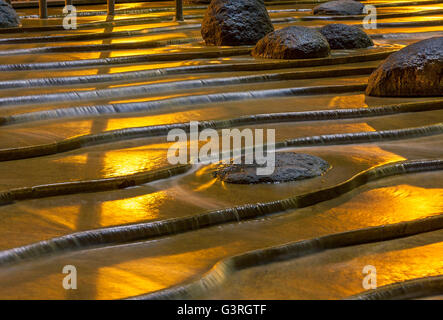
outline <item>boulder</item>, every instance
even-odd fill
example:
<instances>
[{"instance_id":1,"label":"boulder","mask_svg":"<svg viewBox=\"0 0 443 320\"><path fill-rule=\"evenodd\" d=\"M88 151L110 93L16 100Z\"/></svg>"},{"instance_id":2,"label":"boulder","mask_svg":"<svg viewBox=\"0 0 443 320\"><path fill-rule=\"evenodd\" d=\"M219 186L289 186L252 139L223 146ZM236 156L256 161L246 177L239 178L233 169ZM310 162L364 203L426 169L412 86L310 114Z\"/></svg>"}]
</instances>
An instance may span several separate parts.
<instances>
[{"instance_id":1,"label":"boulder","mask_svg":"<svg viewBox=\"0 0 443 320\"><path fill-rule=\"evenodd\" d=\"M358 15L363 14L364 5L359 2L352 0L339 0L337 1L332 1L321 4L313 8L313 14L316 15Z\"/></svg>"},{"instance_id":2,"label":"boulder","mask_svg":"<svg viewBox=\"0 0 443 320\"><path fill-rule=\"evenodd\" d=\"M330 49L329 45L325 37L319 32L313 29L299 26L291 26L270 33L258 42L252 52L253 56L276 59L293 59L314 58L325 57L329 55Z\"/></svg>"},{"instance_id":3,"label":"boulder","mask_svg":"<svg viewBox=\"0 0 443 320\"><path fill-rule=\"evenodd\" d=\"M373 43L369 36L361 29L355 26L348 25L344 24L330 24L325 26L320 29L320 33L326 38L329 44L331 49L345 49L364 48L368 47L373 46Z\"/></svg>"},{"instance_id":4,"label":"boulder","mask_svg":"<svg viewBox=\"0 0 443 320\"><path fill-rule=\"evenodd\" d=\"M223 46L254 45L268 33L274 30L273 26L265 6L263 0L213 0L208 7L202 23L201 34L207 45L212 45Z\"/></svg>"},{"instance_id":5,"label":"boulder","mask_svg":"<svg viewBox=\"0 0 443 320\"><path fill-rule=\"evenodd\" d=\"M330 166L326 161L318 157L312 155L290 152L277 152L275 155L275 169L273 173L269 175L257 175L257 168L265 165L259 165L255 163L251 164L244 164L244 156L241 164L220 164L212 174L217 178L225 182L238 184L275 183L300 180L311 178L322 175Z\"/></svg>"},{"instance_id":6,"label":"boulder","mask_svg":"<svg viewBox=\"0 0 443 320\"><path fill-rule=\"evenodd\" d=\"M408 46L392 54L370 75L366 92L367 95L376 96L388 96L392 97L399 96L443 96L443 37L436 37L417 42Z\"/></svg>"},{"instance_id":7,"label":"boulder","mask_svg":"<svg viewBox=\"0 0 443 320\"><path fill-rule=\"evenodd\" d=\"M5 2L4 0L0 0L0 28L7 28L18 27L20 23L19 17L16 12L9 3Z\"/></svg>"}]
</instances>

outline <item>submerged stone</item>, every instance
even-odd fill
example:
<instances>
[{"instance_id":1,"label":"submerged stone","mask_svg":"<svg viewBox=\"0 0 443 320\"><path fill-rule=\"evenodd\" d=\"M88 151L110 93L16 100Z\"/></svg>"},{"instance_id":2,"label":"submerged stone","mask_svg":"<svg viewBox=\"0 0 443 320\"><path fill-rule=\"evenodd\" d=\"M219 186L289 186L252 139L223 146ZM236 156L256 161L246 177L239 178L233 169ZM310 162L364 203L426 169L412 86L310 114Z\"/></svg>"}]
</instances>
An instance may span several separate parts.
<instances>
[{"instance_id":1,"label":"submerged stone","mask_svg":"<svg viewBox=\"0 0 443 320\"><path fill-rule=\"evenodd\" d=\"M337 1L332 1L321 4L313 8L313 14L316 15L359 15L363 13L364 5L359 2L352 0L339 0Z\"/></svg>"},{"instance_id":2,"label":"submerged stone","mask_svg":"<svg viewBox=\"0 0 443 320\"><path fill-rule=\"evenodd\" d=\"M320 33L326 38L329 44L331 49L347 49L364 48L368 47L373 46L373 43L369 36L361 29L357 27L344 24L330 24L325 26L320 29Z\"/></svg>"},{"instance_id":3,"label":"submerged stone","mask_svg":"<svg viewBox=\"0 0 443 320\"><path fill-rule=\"evenodd\" d=\"M254 45L268 33L274 30L273 26L265 6L263 0L213 0L208 7L202 23L201 33L203 38L207 44L220 46L227 45L231 46L246 45Z\"/></svg>"},{"instance_id":4,"label":"submerged stone","mask_svg":"<svg viewBox=\"0 0 443 320\"><path fill-rule=\"evenodd\" d=\"M367 95L378 96L443 96L443 37L436 37L417 42L408 46L392 54L370 75L366 92Z\"/></svg>"},{"instance_id":5,"label":"submerged stone","mask_svg":"<svg viewBox=\"0 0 443 320\"><path fill-rule=\"evenodd\" d=\"M255 162L252 164L244 164L245 160L243 156L241 165L232 163L219 165L213 173L214 176L222 181L230 183L239 184L273 183L302 180L319 176L329 168L329 164L324 160L318 157L312 155L290 152L277 152L275 155L275 169L273 173L269 175L257 175L257 169L266 165L260 165Z\"/></svg>"},{"instance_id":6,"label":"submerged stone","mask_svg":"<svg viewBox=\"0 0 443 320\"><path fill-rule=\"evenodd\" d=\"M20 23L19 17L16 12L11 5L3 0L0 0L0 28L7 28L18 27Z\"/></svg>"},{"instance_id":7,"label":"submerged stone","mask_svg":"<svg viewBox=\"0 0 443 320\"><path fill-rule=\"evenodd\" d=\"M291 26L270 33L260 40L252 51L252 55L266 58L281 59L319 58L328 56L330 51L329 45L325 37L320 33L314 29L298 26Z\"/></svg>"}]
</instances>

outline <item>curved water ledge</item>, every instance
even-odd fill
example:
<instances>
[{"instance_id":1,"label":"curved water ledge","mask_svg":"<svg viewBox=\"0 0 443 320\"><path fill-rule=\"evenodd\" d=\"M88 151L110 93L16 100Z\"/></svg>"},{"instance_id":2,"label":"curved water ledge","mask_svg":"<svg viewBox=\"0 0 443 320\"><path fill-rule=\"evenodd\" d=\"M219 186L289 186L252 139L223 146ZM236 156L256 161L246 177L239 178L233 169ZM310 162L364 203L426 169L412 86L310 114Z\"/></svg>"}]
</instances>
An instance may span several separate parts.
<instances>
[{"instance_id":1,"label":"curved water ledge","mask_svg":"<svg viewBox=\"0 0 443 320\"><path fill-rule=\"evenodd\" d=\"M422 233L438 230L443 228L443 214L432 217L393 224L366 228L323 236L311 239L294 242L279 246L256 250L224 259L215 264L210 271L197 280L189 283L180 285L146 294L128 298L131 299L190 299L199 297L221 285L229 276L238 271L275 262L285 261L302 257L322 252L328 250L382 241L386 241L411 236Z\"/></svg>"},{"instance_id":2,"label":"curved water ledge","mask_svg":"<svg viewBox=\"0 0 443 320\"><path fill-rule=\"evenodd\" d=\"M115 15L138 15L146 13L153 13L168 12L175 13L175 7L155 7L153 8L149 8L127 9L117 9L114 11ZM78 17L105 16L109 15L107 11L87 10L89 11L78 11L77 14ZM207 8L207 6L200 5L202 6L184 6L184 10L203 10ZM40 15L25 15L20 17L22 19L38 19ZM60 14L53 15L48 15L48 18L64 18L64 16Z\"/></svg>"},{"instance_id":3,"label":"curved water ledge","mask_svg":"<svg viewBox=\"0 0 443 320\"><path fill-rule=\"evenodd\" d=\"M149 54L143 55L115 57L111 58L93 59L73 60L53 62L14 64L0 64L0 71L11 71L40 70L91 67L150 62L155 61L173 61L224 57L245 55L249 55L252 49L251 47L241 47L243 48L225 49L221 49L211 52L188 53ZM386 58L392 53L398 51L393 49L380 52L343 56L285 61L259 62L236 64L203 65L163 68L145 71L149 74L158 76L162 75L192 73L234 71L253 71L303 67L320 66L370 61L378 60ZM78 79L97 79L109 77L113 75L93 75L80 77ZM51 79L71 79L72 82L74 77L67 77L63 78L48 78Z\"/></svg>"},{"instance_id":4,"label":"curved water ledge","mask_svg":"<svg viewBox=\"0 0 443 320\"><path fill-rule=\"evenodd\" d=\"M21 200L47 197L80 193L106 191L126 188L139 185L158 180L167 178L184 173L191 169L192 165L186 164L153 171L141 172L129 175L86 181L82 181L66 182L28 187L13 189L0 193L0 206L10 204L16 201Z\"/></svg>"},{"instance_id":5,"label":"curved water ledge","mask_svg":"<svg viewBox=\"0 0 443 320\"><path fill-rule=\"evenodd\" d=\"M191 37L183 39L174 39L159 41L149 41L121 43L107 44L85 45L54 46L48 46L33 48L19 49L0 51L0 56L22 55L31 54L56 53L77 52L87 52L104 51L117 50L140 49L164 47L173 45L188 44L198 42L202 40L201 38L194 38Z\"/></svg>"},{"instance_id":6,"label":"curved water ledge","mask_svg":"<svg viewBox=\"0 0 443 320\"><path fill-rule=\"evenodd\" d=\"M385 33L373 34L369 36L373 39L418 39L425 38L438 37L443 36L443 31L427 31L423 32L407 32L389 33Z\"/></svg>"},{"instance_id":7,"label":"curved water ledge","mask_svg":"<svg viewBox=\"0 0 443 320\"><path fill-rule=\"evenodd\" d=\"M7 38L0 39L0 45L3 44L43 43L58 42L81 41L102 40L102 39L119 38L139 36L143 36L160 33L171 32L176 32L200 29L201 25L199 24L183 24L185 25L151 28L149 28L138 30L92 33L72 35L46 36L29 37Z\"/></svg>"},{"instance_id":8,"label":"curved water ledge","mask_svg":"<svg viewBox=\"0 0 443 320\"><path fill-rule=\"evenodd\" d=\"M0 71L10 71L33 70L69 68L92 67L126 64L132 64L156 61L175 61L199 59L205 59L244 55L249 55L251 50L250 46L242 48L224 49L219 49L216 51L192 52L172 52L164 54L150 54L131 56L127 56L107 58L91 59L75 60L71 60L55 62L31 63L21 64L9 64L0 65Z\"/></svg>"},{"instance_id":9,"label":"curved water ledge","mask_svg":"<svg viewBox=\"0 0 443 320\"><path fill-rule=\"evenodd\" d=\"M78 232L44 241L3 251L0 252L0 267L6 266L30 259L36 259L48 255L100 246L150 239L163 236L176 234L227 223L252 219L293 209L302 208L335 198L369 182L394 175L439 170L443 170L443 160L425 160L402 161L376 167L369 169L354 176L348 180L335 186L271 202L248 204L209 212L196 215L151 222L123 225ZM392 227L395 231L391 233L387 231L379 233L379 229L363 232L364 239L368 235L377 239L376 241L389 238L400 230L403 236L414 234L410 232L424 232L424 226L427 231L443 228L443 215L437 217L421 220L417 223L406 222L407 226L400 224L400 227ZM345 237L338 235L332 235L324 242L316 240L311 241L320 245L341 243L345 240L351 241L347 245L361 243L360 234L355 236L351 233L345 233Z\"/></svg>"},{"instance_id":10,"label":"curved water ledge","mask_svg":"<svg viewBox=\"0 0 443 320\"><path fill-rule=\"evenodd\" d=\"M414 279L402 282L395 283L357 294L346 298L346 300L391 300L424 298L443 294L443 275L436 275L438 276L433 276Z\"/></svg>"},{"instance_id":11,"label":"curved water ledge","mask_svg":"<svg viewBox=\"0 0 443 320\"><path fill-rule=\"evenodd\" d=\"M387 28L408 27L412 27L433 26L442 26L443 24L443 19L438 19L440 20L434 20L414 21L396 22L388 23L378 22L377 24L377 28Z\"/></svg>"},{"instance_id":12,"label":"curved water ledge","mask_svg":"<svg viewBox=\"0 0 443 320\"><path fill-rule=\"evenodd\" d=\"M166 17L145 17L141 18L131 18L108 21L104 21L87 23L77 23L77 29L91 29L111 27L136 25L138 24L159 23L164 21L173 20ZM65 30L63 25L48 25L44 26L24 26L17 28L5 28L0 29L0 34L15 33L26 33L24 34L32 33L52 31L61 31ZM188 14L183 17L186 19L193 19L196 17ZM89 13L89 11L77 12L79 17L82 13ZM38 16L35 16L35 20L39 18ZM59 19L64 19L61 15ZM47 17L51 20L51 16ZM56 18L58 16L52 16ZM21 18L24 19L23 15Z\"/></svg>"},{"instance_id":13,"label":"curved water ledge","mask_svg":"<svg viewBox=\"0 0 443 320\"><path fill-rule=\"evenodd\" d=\"M123 72L108 74L89 75L79 76L29 79L21 80L0 81L0 89L23 87L46 87L80 84L101 83L123 80L144 80L169 75L190 74L235 71L259 71L303 67L332 65L346 63L350 63L372 61L383 59L390 55L393 51L364 55L350 55L344 61L344 57L332 57L324 59L310 59L295 61L280 61L253 63L237 64L200 65L192 66L161 68L150 70ZM26 66L24 65L2 65L5 66ZM16 69L20 71L26 69Z\"/></svg>"},{"instance_id":14,"label":"curved water ledge","mask_svg":"<svg viewBox=\"0 0 443 320\"><path fill-rule=\"evenodd\" d=\"M370 74L377 68L373 67L357 67L357 68L311 71L301 71L252 75L216 78L164 82L164 83L129 86L113 88L93 90L75 91L61 92L49 94L30 95L7 97L0 98L0 107L5 106L32 104L32 105L43 104L50 102L79 101L91 101L99 99L106 99L123 98L139 96L147 97L156 94L183 90L212 87L228 86L242 84L259 83L301 79L320 78L334 77L354 75L365 75Z\"/></svg>"},{"instance_id":15,"label":"curved water ledge","mask_svg":"<svg viewBox=\"0 0 443 320\"><path fill-rule=\"evenodd\" d=\"M428 0L422 1L418 0L420 1L409 1L401 2L393 1L395 2L375 3L371 3L371 1L362 1L363 4L371 4L377 7L377 8L386 7L397 7L402 6L400 7L407 6L418 6L423 5L438 4L443 3L443 1L441 0Z\"/></svg>"},{"instance_id":16,"label":"curved water ledge","mask_svg":"<svg viewBox=\"0 0 443 320\"><path fill-rule=\"evenodd\" d=\"M342 85L324 86L302 87L236 92L229 92L198 95L192 95L175 98L167 98L156 100L140 102L119 103L100 105L94 105L54 109L13 115L0 118L0 125L43 120L82 117L86 116L91 117L107 114L119 114L124 113L147 112L154 110L165 109L167 110L176 107L189 106L201 104L208 104L222 102L279 97L284 97L301 95L326 94L365 91L367 84L361 84L359 85Z\"/></svg>"},{"instance_id":17,"label":"curved water ledge","mask_svg":"<svg viewBox=\"0 0 443 320\"><path fill-rule=\"evenodd\" d=\"M230 128L238 126L290 122L315 121L346 119L383 116L411 112L420 112L436 110L441 110L443 107L443 100L427 101L416 103L407 103L390 105L381 107L350 109L342 109L279 113L263 114L244 116L237 118L230 119L199 122L199 131L207 128L218 129ZM0 161L6 161L24 159L66 152L90 146L134 139L167 135L170 130L175 129L181 129L189 133L189 123L176 123L172 124L127 128L69 138L55 143L19 148L0 149Z\"/></svg>"},{"instance_id":18,"label":"curved water ledge","mask_svg":"<svg viewBox=\"0 0 443 320\"><path fill-rule=\"evenodd\" d=\"M427 10L412 12L391 13L381 14L377 14L377 19L387 19L405 17L411 17L431 15L439 15L443 13L443 9L435 9L431 10ZM326 16L306 16L298 18L302 21L321 20L363 20L366 15L362 14L360 15L348 15Z\"/></svg>"}]
</instances>

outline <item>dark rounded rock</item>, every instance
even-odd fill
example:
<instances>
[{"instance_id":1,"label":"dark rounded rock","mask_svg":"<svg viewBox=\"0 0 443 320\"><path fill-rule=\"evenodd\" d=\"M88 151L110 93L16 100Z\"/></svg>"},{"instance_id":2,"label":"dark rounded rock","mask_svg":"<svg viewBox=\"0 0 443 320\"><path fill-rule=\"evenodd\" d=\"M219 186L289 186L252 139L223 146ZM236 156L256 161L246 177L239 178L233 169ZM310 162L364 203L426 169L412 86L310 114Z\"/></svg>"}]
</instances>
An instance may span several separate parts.
<instances>
[{"instance_id":1,"label":"dark rounded rock","mask_svg":"<svg viewBox=\"0 0 443 320\"><path fill-rule=\"evenodd\" d=\"M0 28L7 28L18 27L20 23L19 17L18 16L16 12L9 3L5 2L4 0L0 0Z\"/></svg>"},{"instance_id":2,"label":"dark rounded rock","mask_svg":"<svg viewBox=\"0 0 443 320\"><path fill-rule=\"evenodd\" d=\"M292 59L315 58L325 57L329 55L330 49L329 45L325 37L320 33L314 29L298 26L291 26L270 33L258 42L252 52L253 56L276 59Z\"/></svg>"},{"instance_id":3,"label":"dark rounded rock","mask_svg":"<svg viewBox=\"0 0 443 320\"><path fill-rule=\"evenodd\" d=\"M331 49L347 49L364 48L368 47L373 46L373 42L370 38L364 31L357 27L344 24L330 24L323 27L319 30L322 34L327 40L329 44Z\"/></svg>"},{"instance_id":4,"label":"dark rounded rock","mask_svg":"<svg viewBox=\"0 0 443 320\"><path fill-rule=\"evenodd\" d=\"M203 38L207 44L221 46L254 45L268 33L274 30L273 26L265 6L263 0L213 0L208 7L202 23L201 33Z\"/></svg>"},{"instance_id":5,"label":"dark rounded rock","mask_svg":"<svg viewBox=\"0 0 443 320\"><path fill-rule=\"evenodd\" d=\"M321 4L313 8L313 14L316 15L358 15L363 14L364 5L359 2L352 0L339 0L337 1L332 1Z\"/></svg>"},{"instance_id":6,"label":"dark rounded rock","mask_svg":"<svg viewBox=\"0 0 443 320\"><path fill-rule=\"evenodd\" d=\"M370 75L366 92L367 95L378 96L443 96L443 37L435 37L418 42L408 46L392 54Z\"/></svg>"},{"instance_id":7,"label":"dark rounded rock","mask_svg":"<svg viewBox=\"0 0 443 320\"><path fill-rule=\"evenodd\" d=\"M318 157L306 154L290 152L277 152L275 155L275 169L273 173L269 175L257 175L257 168L265 166L256 163L250 164L244 164L244 158L242 158L242 164L236 164L232 163L219 165L212 175L225 182L239 184L273 183L302 180L322 175L329 168L329 164L324 160Z\"/></svg>"}]
</instances>

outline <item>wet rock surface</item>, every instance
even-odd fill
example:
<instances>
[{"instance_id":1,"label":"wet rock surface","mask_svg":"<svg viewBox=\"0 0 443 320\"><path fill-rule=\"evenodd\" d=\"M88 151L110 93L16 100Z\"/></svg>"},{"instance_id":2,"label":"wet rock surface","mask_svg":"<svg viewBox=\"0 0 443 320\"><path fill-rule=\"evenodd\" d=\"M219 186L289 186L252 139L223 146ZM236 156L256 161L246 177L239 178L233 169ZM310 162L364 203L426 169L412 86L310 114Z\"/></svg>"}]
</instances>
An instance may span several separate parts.
<instances>
[{"instance_id":1,"label":"wet rock surface","mask_svg":"<svg viewBox=\"0 0 443 320\"><path fill-rule=\"evenodd\" d=\"M329 56L330 49L329 45L325 37L317 31L309 28L298 26L292 26L269 33L258 42L252 52L253 56L276 59L290 59L317 58Z\"/></svg>"},{"instance_id":2,"label":"wet rock surface","mask_svg":"<svg viewBox=\"0 0 443 320\"><path fill-rule=\"evenodd\" d=\"M5 28L18 27L20 23L19 17L18 16L16 12L12 7L12 6L3 0L0 0L0 28Z\"/></svg>"},{"instance_id":3,"label":"wet rock surface","mask_svg":"<svg viewBox=\"0 0 443 320\"><path fill-rule=\"evenodd\" d=\"M443 37L436 37L417 42L408 46L395 53L391 54L369 77L366 94L374 96L443 96Z\"/></svg>"},{"instance_id":4,"label":"wet rock surface","mask_svg":"<svg viewBox=\"0 0 443 320\"><path fill-rule=\"evenodd\" d=\"M313 14L316 15L358 15L363 13L364 5L359 2L351 0L340 0L334 1L324 3L317 6L313 8Z\"/></svg>"},{"instance_id":5,"label":"wet rock surface","mask_svg":"<svg viewBox=\"0 0 443 320\"><path fill-rule=\"evenodd\" d=\"M373 46L373 42L365 32L361 29L357 27L343 24L331 24L325 26L320 29L320 33L326 38L329 44L331 49L347 49L364 48L368 47Z\"/></svg>"},{"instance_id":6,"label":"wet rock surface","mask_svg":"<svg viewBox=\"0 0 443 320\"><path fill-rule=\"evenodd\" d=\"M241 165L232 163L219 165L212 175L225 182L239 184L273 183L302 180L322 175L329 168L329 164L324 160L318 157L312 155L292 152L277 152L275 155L275 169L273 173L269 175L257 175L257 169L266 165L260 165L255 162L252 164L246 164L243 156Z\"/></svg>"},{"instance_id":7,"label":"wet rock surface","mask_svg":"<svg viewBox=\"0 0 443 320\"><path fill-rule=\"evenodd\" d=\"M207 45L208 44L220 46L225 45L233 46L242 45L254 45L268 33L274 30L266 8L262 0L213 0L208 7L202 23L201 34Z\"/></svg>"}]
</instances>

